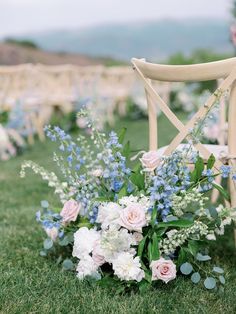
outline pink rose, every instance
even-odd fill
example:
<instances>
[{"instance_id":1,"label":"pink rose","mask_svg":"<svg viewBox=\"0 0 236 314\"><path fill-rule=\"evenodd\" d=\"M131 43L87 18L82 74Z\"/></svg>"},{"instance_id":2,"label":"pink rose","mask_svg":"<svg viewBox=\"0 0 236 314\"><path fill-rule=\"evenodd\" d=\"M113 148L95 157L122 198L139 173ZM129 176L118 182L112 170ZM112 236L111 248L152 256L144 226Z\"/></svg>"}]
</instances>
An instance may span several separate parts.
<instances>
[{"instance_id":1,"label":"pink rose","mask_svg":"<svg viewBox=\"0 0 236 314\"><path fill-rule=\"evenodd\" d=\"M62 218L62 222L64 223L68 223L72 221L76 221L78 215L81 208L81 205L77 202L74 200L72 199L66 202L65 203L62 210L61 209L60 215Z\"/></svg>"},{"instance_id":2,"label":"pink rose","mask_svg":"<svg viewBox=\"0 0 236 314\"><path fill-rule=\"evenodd\" d=\"M141 159L140 160L142 164L146 171L152 171L156 169L159 163L160 159L160 157L157 151L151 151L144 153Z\"/></svg>"},{"instance_id":3,"label":"pink rose","mask_svg":"<svg viewBox=\"0 0 236 314\"><path fill-rule=\"evenodd\" d=\"M105 257L103 255L102 249L101 249L99 241L96 241L96 242L93 249L92 254L92 258L94 262L97 266L99 266L103 265L106 261L105 262Z\"/></svg>"},{"instance_id":4,"label":"pink rose","mask_svg":"<svg viewBox=\"0 0 236 314\"><path fill-rule=\"evenodd\" d=\"M137 203L131 203L125 208L121 211L120 216L120 225L124 227L129 230L132 230L141 232L143 227L146 225L147 221L146 222L145 212L142 206L143 205L141 205Z\"/></svg>"},{"instance_id":5,"label":"pink rose","mask_svg":"<svg viewBox=\"0 0 236 314\"><path fill-rule=\"evenodd\" d=\"M167 283L171 280L175 279L176 277L176 266L173 262L172 260L165 260L165 259L161 257L159 260L153 261L151 262L150 266L152 270L152 280L157 280L159 279Z\"/></svg>"},{"instance_id":6,"label":"pink rose","mask_svg":"<svg viewBox=\"0 0 236 314\"><path fill-rule=\"evenodd\" d=\"M45 228L45 231L48 237L54 242L55 242L58 236L58 229L55 227L51 227L53 228Z\"/></svg>"}]
</instances>

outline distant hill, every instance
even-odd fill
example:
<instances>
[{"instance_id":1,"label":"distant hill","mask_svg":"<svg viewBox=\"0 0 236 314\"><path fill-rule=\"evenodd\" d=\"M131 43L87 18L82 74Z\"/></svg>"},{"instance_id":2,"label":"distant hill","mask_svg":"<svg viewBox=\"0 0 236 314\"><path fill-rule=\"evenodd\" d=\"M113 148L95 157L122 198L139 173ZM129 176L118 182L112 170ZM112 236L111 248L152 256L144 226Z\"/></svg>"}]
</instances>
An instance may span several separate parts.
<instances>
[{"instance_id":1,"label":"distant hill","mask_svg":"<svg viewBox=\"0 0 236 314\"><path fill-rule=\"evenodd\" d=\"M120 59L127 60L134 56L139 57L145 57L151 60L158 60L163 59L177 52L182 52L189 55L194 49L209 49L222 53L229 52L234 53L229 38L229 23L224 20L196 19L176 20L161 20L153 22L142 22L121 24L101 25L93 27L69 30L51 31L25 35L24 37L32 40L45 49L55 51L77 52L92 56L109 56Z\"/></svg>"},{"instance_id":2,"label":"distant hill","mask_svg":"<svg viewBox=\"0 0 236 314\"><path fill-rule=\"evenodd\" d=\"M17 44L11 43L0 43L0 65L15 65L25 63L40 63L48 65L73 64L82 66L98 64L104 63L102 61L85 56L80 54L47 52L33 47L25 47Z\"/></svg>"}]
</instances>

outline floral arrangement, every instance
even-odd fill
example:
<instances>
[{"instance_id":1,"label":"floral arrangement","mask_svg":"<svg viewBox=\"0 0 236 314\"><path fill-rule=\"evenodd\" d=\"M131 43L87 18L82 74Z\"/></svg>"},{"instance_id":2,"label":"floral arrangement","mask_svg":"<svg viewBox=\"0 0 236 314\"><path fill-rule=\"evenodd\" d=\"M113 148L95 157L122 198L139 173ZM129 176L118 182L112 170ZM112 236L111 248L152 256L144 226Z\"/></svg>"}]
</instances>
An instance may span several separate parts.
<instances>
[{"instance_id":1,"label":"floral arrangement","mask_svg":"<svg viewBox=\"0 0 236 314\"><path fill-rule=\"evenodd\" d=\"M213 180L220 174L225 178L231 176L235 181L234 169L224 165L219 171L214 169L215 159L212 154L205 166L203 160L196 151L188 146L182 151L176 151L169 157L160 157L156 151L145 152L139 159L130 160L130 143L124 144L125 128L118 135L112 131L108 137L91 126L91 140L82 135L75 141L60 128L47 126L45 130L50 140L59 142L59 152L54 154L54 160L61 172L63 180L59 180L55 173L48 171L31 161L24 161L20 175L24 177L27 168L31 168L34 172L40 174L50 187L54 188L62 204L61 208L55 208L45 200L41 202L42 210L37 212L36 219L41 224L46 236L40 256L57 256L57 263L67 270L75 271L80 280L96 281L103 286L116 287L116 291L126 291L130 289L137 289L144 291L162 281L166 284L182 274L189 277L194 284L201 283L208 289L222 289L225 283L224 270L217 265L213 265L206 244L225 232L223 228L235 218L235 210L219 205L216 208L209 203L209 191L213 188L217 188L225 198L230 199L227 191ZM194 167L189 167L190 162Z\"/></svg>"}]
</instances>

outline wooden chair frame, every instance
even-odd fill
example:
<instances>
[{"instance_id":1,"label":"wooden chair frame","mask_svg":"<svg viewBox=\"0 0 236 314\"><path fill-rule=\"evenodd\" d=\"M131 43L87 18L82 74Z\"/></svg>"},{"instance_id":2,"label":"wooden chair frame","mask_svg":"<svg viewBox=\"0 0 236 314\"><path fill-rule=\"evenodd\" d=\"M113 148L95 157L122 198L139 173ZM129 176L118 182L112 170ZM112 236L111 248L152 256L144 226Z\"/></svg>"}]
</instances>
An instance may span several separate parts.
<instances>
[{"instance_id":1,"label":"wooden chair frame","mask_svg":"<svg viewBox=\"0 0 236 314\"><path fill-rule=\"evenodd\" d=\"M220 100L221 96L230 89L228 120L228 148L229 154L227 158L229 166L236 167L236 58L232 58L214 62L190 65L167 65L155 64L147 62L143 59L139 59L133 58L131 61L134 69L137 73L143 82L146 94L148 107L149 129L149 150L157 150L158 146L157 129L156 103L168 119L177 129L179 132L166 149L163 155L169 156L189 134L189 130L193 128L198 123L199 119L203 119L214 105L216 100ZM205 104L199 110L185 126L170 109L152 86L152 80L171 82L186 82L197 81L218 80L223 79L214 93L209 98ZM231 207L236 208L236 183L230 179L229 185L231 200ZM208 159L211 153L203 144L199 143L194 145L204 158ZM222 164L221 160L217 159L214 167L219 170Z\"/></svg>"}]
</instances>

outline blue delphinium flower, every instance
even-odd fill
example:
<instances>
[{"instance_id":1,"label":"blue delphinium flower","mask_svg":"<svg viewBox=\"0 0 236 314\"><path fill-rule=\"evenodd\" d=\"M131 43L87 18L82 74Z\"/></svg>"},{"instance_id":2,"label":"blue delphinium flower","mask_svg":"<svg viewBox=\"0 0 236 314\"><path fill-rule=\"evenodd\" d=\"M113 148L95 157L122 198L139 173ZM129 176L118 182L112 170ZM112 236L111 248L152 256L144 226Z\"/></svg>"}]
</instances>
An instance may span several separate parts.
<instances>
[{"instance_id":1,"label":"blue delphinium flower","mask_svg":"<svg viewBox=\"0 0 236 314\"><path fill-rule=\"evenodd\" d=\"M220 169L221 171L222 177L224 178L228 178L230 174L231 170L231 167L230 166L222 165Z\"/></svg>"},{"instance_id":2,"label":"blue delphinium flower","mask_svg":"<svg viewBox=\"0 0 236 314\"><path fill-rule=\"evenodd\" d=\"M180 152L176 151L171 156L166 158L161 165L157 168L155 172L155 176L152 177L150 186L149 186L148 190L150 194L150 200L157 203L158 216L160 216L161 220L165 221L170 212L172 202L171 202L173 195L179 191L187 188L190 184L190 170L186 165Z\"/></svg>"},{"instance_id":3,"label":"blue delphinium flower","mask_svg":"<svg viewBox=\"0 0 236 314\"><path fill-rule=\"evenodd\" d=\"M208 182L211 183L214 181L214 173L212 169L207 169L202 172L202 176L207 177Z\"/></svg>"}]
</instances>

